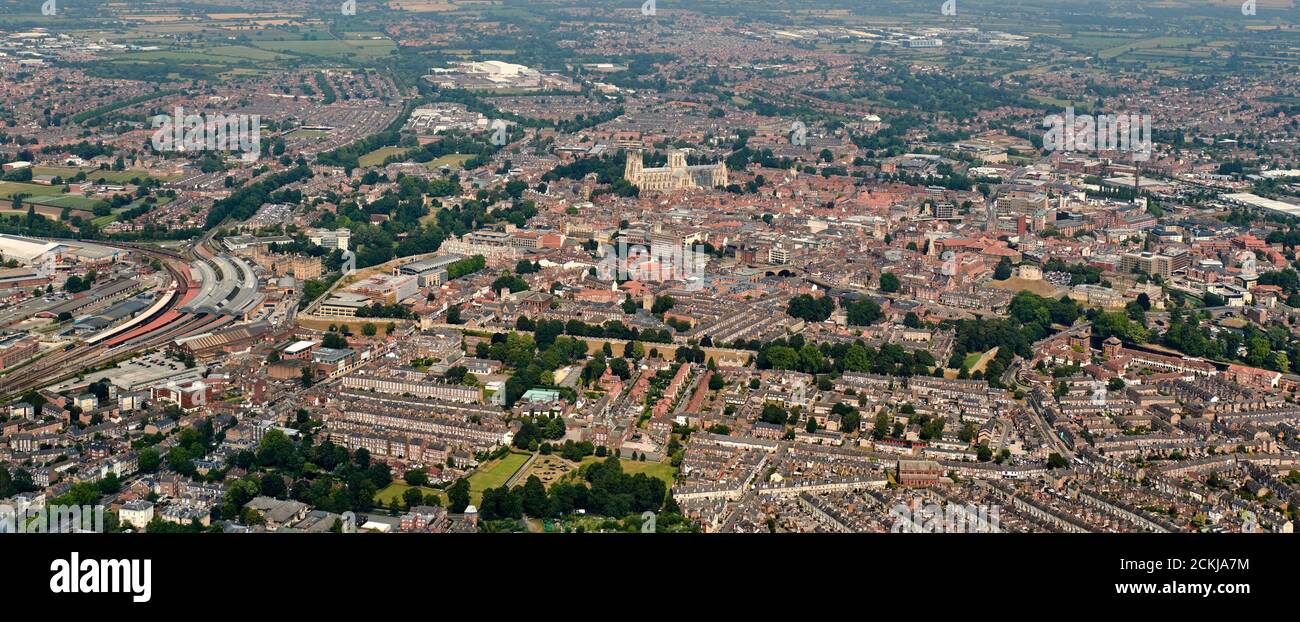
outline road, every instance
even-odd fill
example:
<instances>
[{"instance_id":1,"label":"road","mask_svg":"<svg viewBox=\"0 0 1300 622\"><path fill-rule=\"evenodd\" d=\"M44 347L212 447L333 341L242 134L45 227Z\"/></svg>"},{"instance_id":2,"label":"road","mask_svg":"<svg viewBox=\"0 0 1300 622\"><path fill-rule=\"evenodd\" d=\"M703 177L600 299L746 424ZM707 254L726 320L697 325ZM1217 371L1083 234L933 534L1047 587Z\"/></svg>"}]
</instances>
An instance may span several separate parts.
<instances>
[{"instance_id":1,"label":"road","mask_svg":"<svg viewBox=\"0 0 1300 622\"><path fill-rule=\"evenodd\" d=\"M1054 428L1050 425L1044 412L1047 407L1040 403L1040 399L1048 399L1040 390L1036 390L1025 399L1030 406L1031 418L1034 420L1046 442L1057 453L1068 460L1073 459L1074 453L1058 436Z\"/></svg>"}]
</instances>

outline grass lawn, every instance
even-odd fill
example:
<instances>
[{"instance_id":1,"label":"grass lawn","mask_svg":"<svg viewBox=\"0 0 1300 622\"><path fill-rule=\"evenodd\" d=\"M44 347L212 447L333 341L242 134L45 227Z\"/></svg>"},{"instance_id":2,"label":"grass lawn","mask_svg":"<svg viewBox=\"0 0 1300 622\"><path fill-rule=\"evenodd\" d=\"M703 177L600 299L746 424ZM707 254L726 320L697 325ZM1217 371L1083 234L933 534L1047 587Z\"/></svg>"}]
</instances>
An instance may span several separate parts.
<instances>
[{"instance_id":1,"label":"grass lawn","mask_svg":"<svg viewBox=\"0 0 1300 622\"><path fill-rule=\"evenodd\" d=\"M975 361L972 362L970 356L965 359L964 364L971 373L978 371L984 371L989 361L995 357L999 347L995 347L980 355L975 357Z\"/></svg>"},{"instance_id":2,"label":"grass lawn","mask_svg":"<svg viewBox=\"0 0 1300 622\"><path fill-rule=\"evenodd\" d=\"M85 171L87 181L95 182L101 179L108 183L121 184L128 183L132 179L143 179L151 177L145 170L131 169L121 171L103 170L97 168L51 167L39 166L32 169L35 175L52 175L59 176L66 180L74 176L80 171ZM159 177L160 181L168 181L169 178Z\"/></svg>"},{"instance_id":3,"label":"grass lawn","mask_svg":"<svg viewBox=\"0 0 1300 622\"><path fill-rule=\"evenodd\" d=\"M999 289L1003 289L1015 293L1022 291L1029 291L1037 295L1047 297L1056 297L1058 294L1058 288L1045 280L1032 280L1013 277L1005 280L991 282L991 286Z\"/></svg>"},{"instance_id":4,"label":"grass lawn","mask_svg":"<svg viewBox=\"0 0 1300 622\"><path fill-rule=\"evenodd\" d=\"M548 487L569 473L577 469L578 464L565 459L555 454L541 455L532 463L527 472L520 477L525 480L529 477L536 476Z\"/></svg>"},{"instance_id":5,"label":"grass lawn","mask_svg":"<svg viewBox=\"0 0 1300 622\"><path fill-rule=\"evenodd\" d=\"M1175 47L1180 47L1200 42L1199 38L1175 37L1156 37L1149 39L1145 39L1112 47L1099 51L1096 55L1103 60L1109 60L1129 52L1160 47L1170 48Z\"/></svg>"},{"instance_id":6,"label":"grass lawn","mask_svg":"<svg viewBox=\"0 0 1300 622\"><path fill-rule=\"evenodd\" d=\"M17 194L26 194L32 196L54 196L62 194L62 186L48 186L36 184L13 182L0 182L0 198L8 199Z\"/></svg>"},{"instance_id":7,"label":"grass lawn","mask_svg":"<svg viewBox=\"0 0 1300 622\"><path fill-rule=\"evenodd\" d=\"M110 214L109 215L93 218L92 223L97 227L103 227L117 220L117 214Z\"/></svg>"},{"instance_id":8,"label":"grass lawn","mask_svg":"<svg viewBox=\"0 0 1300 622\"><path fill-rule=\"evenodd\" d=\"M497 488L505 484L523 465L529 459L529 454L511 452L501 459L489 461L481 465L469 476L471 503L477 504L481 502L482 492L490 488Z\"/></svg>"},{"instance_id":9,"label":"grass lawn","mask_svg":"<svg viewBox=\"0 0 1300 622\"><path fill-rule=\"evenodd\" d=\"M97 206L106 202L96 199L70 194L44 197L31 197L26 202L38 205L48 205L61 208L65 207L76 210L91 211Z\"/></svg>"},{"instance_id":10,"label":"grass lawn","mask_svg":"<svg viewBox=\"0 0 1300 622\"><path fill-rule=\"evenodd\" d=\"M334 40L298 40L256 41L255 46L260 49L288 54L348 59L369 60L386 56L397 48L392 40Z\"/></svg>"},{"instance_id":11,"label":"grass lawn","mask_svg":"<svg viewBox=\"0 0 1300 622\"><path fill-rule=\"evenodd\" d=\"M117 220L121 212L137 208L144 203L144 199L138 199L124 207L113 210L111 214L104 216L94 218L92 222L97 226L102 227ZM159 197L155 207L165 206L173 200L169 197Z\"/></svg>"},{"instance_id":12,"label":"grass lawn","mask_svg":"<svg viewBox=\"0 0 1300 622\"><path fill-rule=\"evenodd\" d=\"M362 166L368 167L381 165L386 159L392 156L406 153L409 149L408 147L392 146L379 148L358 158L358 163Z\"/></svg>"},{"instance_id":13,"label":"grass lawn","mask_svg":"<svg viewBox=\"0 0 1300 622\"><path fill-rule=\"evenodd\" d=\"M677 470L668 462L635 461L621 458L620 462L623 472L630 474L644 473L649 476L663 480L669 488L673 485ZM587 456L579 466L607 459L593 456Z\"/></svg>"},{"instance_id":14,"label":"grass lawn","mask_svg":"<svg viewBox=\"0 0 1300 622\"><path fill-rule=\"evenodd\" d=\"M391 504L393 500L401 500L404 493L413 487L399 481L395 481L374 496L377 503L381 503L387 506ZM424 495L434 494L439 496L442 500L444 507L447 502L445 494L441 491L437 489L428 487L419 487Z\"/></svg>"},{"instance_id":15,"label":"grass lawn","mask_svg":"<svg viewBox=\"0 0 1300 622\"><path fill-rule=\"evenodd\" d=\"M444 155L425 164L429 169L437 169L445 165L454 169L458 168L465 162L473 158L473 155L459 154Z\"/></svg>"}]
</instances>

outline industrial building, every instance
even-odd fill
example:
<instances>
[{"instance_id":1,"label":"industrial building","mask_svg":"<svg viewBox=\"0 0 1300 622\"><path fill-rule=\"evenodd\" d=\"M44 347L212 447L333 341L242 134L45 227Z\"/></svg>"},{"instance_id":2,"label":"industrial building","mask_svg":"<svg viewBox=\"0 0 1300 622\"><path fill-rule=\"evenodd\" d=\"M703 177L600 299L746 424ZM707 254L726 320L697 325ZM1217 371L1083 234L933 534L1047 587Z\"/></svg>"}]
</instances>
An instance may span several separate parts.
<instances>
[{"instance_id":1,"label":"industrial building","mask_svg":"<svg viewBox=\"0 0 1300 622\"><path fill-rule=\"evenodd\" d=\"M51 259L57 259L60 254L68 249L67 245L41 240L4 234L0 234L0 257L4 260L15 260L26 266L40 265Z\"/></svg>"}]
</instances>

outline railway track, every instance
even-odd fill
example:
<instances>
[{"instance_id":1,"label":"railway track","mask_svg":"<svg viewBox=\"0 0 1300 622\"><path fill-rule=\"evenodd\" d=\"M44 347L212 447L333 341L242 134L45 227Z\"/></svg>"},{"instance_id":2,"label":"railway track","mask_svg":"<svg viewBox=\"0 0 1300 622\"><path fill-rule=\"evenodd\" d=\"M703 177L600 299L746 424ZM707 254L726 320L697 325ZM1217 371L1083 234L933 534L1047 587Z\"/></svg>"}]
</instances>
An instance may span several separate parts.
<instances>
[{"instance_id":1,"label":"railway track","mask_svg":"<svg viewBox=\"0 0 1300 622\"><path fill-rule=\"evenodd\" d=\"M167 302L129 329L93 343L79 343L63 351L50 353L28 366L0 379L0 396L10 397L75 376L87 370L132 357L138 352L157 347L179 338L221 328L236 319L224 309L188 312L184 310L195 292L189 266L192 261L202 261L214 266L218 265L219 250L212 247L213 229L181 252L138 243L89 241L99 245L120 248L158 259L175 283L175 292ZM229 260L230 270L222 269L222 281L233 281L233 289L226 299L244 300L235 306L244 306L248 294L239 288L248 289L251 273L247 267ZM156 326L150 326L166 318L170 314L176 316Z\"/></svg>"},{"instance_id":2,"label":"railway track","mask_svg":"<svg viewBox=\"0 0 1300 622\"><path fill-rule=\"evenodd\" d=\"M0 394L9 397L74 376L83 371L101 366L119 357L126 358L139 351L164 343L171 330L162 334L154 335L124 347L110 347L107 343L87 344L78 344L62 351L48 354L29 365L0 379ZM94 240L97 245L121 248L159 259L176 284L176 292L168 304L157 310L140 324L145 325L173 310L189 291L189 276L181 271L186 259L182 254L167 250L131 243L108 243ZM180 315L179 320L184 324L195 319Z\"/></svg>"}]
</instances>

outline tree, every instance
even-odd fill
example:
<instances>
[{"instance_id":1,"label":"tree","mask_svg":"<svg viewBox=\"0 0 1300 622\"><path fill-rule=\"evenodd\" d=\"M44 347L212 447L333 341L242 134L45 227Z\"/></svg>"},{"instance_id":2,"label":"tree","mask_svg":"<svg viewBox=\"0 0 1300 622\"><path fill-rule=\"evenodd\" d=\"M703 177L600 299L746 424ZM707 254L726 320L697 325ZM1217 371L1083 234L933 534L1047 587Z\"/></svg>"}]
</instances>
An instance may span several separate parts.
<instances>
[{"instance_id":1,"label":"tree","mask_svg":"<svg viewBox=\"0 0 1300 622\"><path fill-rule=\"evenodd\" d=\"M448 490L448 511L452 513L460 513L464 512L470 501L470 486L467 478L459 478Z\"/></svg>"},{"instance_id":2,"label":"tree","mask_svg":"<svg viewBox=\"0 0 1300 622\"><path fill-rule=\"evenodd\" d=\"M872 300L868 299L863 299L858 301L849 303L846 306L848 324L852 325L863 326L871 325L883 319L883 314L879 304Z\"/></svg>"},{"instance_id":3,"label":"tree","mask_svg":"<svg viewBox=\"0 0 1300 622\"><path fill-rule=\"evenodd\" d=\"M665 296L656 296L651 311L654 314L658 315L664 313L672 308L675 304L675 300L670 296L663 295Z\"/></svg>"},{"instance_id":4,"label":"tree","mask_svg":"<svg viewBox=\"0 0 1300 622\"><path fill-rule=\"evenodd\" d=\"M763 422L780 425L784 425L787 421L788 415L787 411L777 404L768 402L764 406L760 417Z\"/></svg>"},{"instance_id":5,"label":"tree","mask_svg":"<svg viewBox=\"0 0 1300 622\"><path fill-rule=\"evenodd\" d=\"M922 323L918 315L914 311L910 311L905 315L903 325L909 328L918 329L922 327Z\"/></svg>"},{"instance_id":6,"label":"tree","mask_svg":"<svg viewBox=\"0 0 1300 622\"><path fill-rule=\"evenodd\" d=\"M533 517L545 517L551 514L545 487L539 478L535 475L530 475L523 486L522 495L522 507L524 514Z\"/></svg>"},{"instance_id":7,"label":"tree","mask_svg":"<svg viewBox=\"0 0 1300 622\"><path fill-rule=\"evenodd\" d=\"M834 309L834 303L827 295L815 298L807 293L791 298L788 304L787 315L811 322L821 322L829 318Z\"/></svg>"},{"instance_id":8,"label":"tree","mask_svg":"<svg viewBox=\"0 0 1300 622\"><path fill-rule=\"evenodd\" d=\"M418 469L412 469L405 472L403 478L404 482L413 487L427 486L429 481L427 473L425 471Z\"/></svg>"},{"instance_id":9,"label":"tree","mask_svg":"<svg viewBox=\"0 0 1300 622\"><path fill-rule=\"evenodd\" d=\"M189 474L194 472L195 468L188 453L183 446L173 446L168 452L166 457L168 468L182 474Z\"/></svg>"},{"instance_id":10,"label":"tree","mask_svg":"<svg viewBox=\"0 0 1300 622\"><path fill-rule=\"evenodd\" d=\"M1047 469L1067 468L1069 462L1058 453L1053 452L1049 456L1047 463Z\"/></svg>"},{"instance_id":11,"label":"tree","mask_svg":"<svg viewBox=\"0 0 1300 622\"><path fill-rule=\"evenodd\" d=\"M368 322L362 325L362 332L364 336L370 337L375 336L378 331L377 326L372 323Z\"/></svg>"},{"instance_id":12,"label":"tree","mask_svg":"<svg viewBox=\"0 0 1300 622\"><path fill-rule=\"evenodd\" d=\"M343 349L348 347L348 343L345 337L340 332L326 332L322 339L322 347L337 349Z\"/></svg>"},{"instance_id":13,"label":"tree","mask_svg":"<svg viewBox=\"0 0 1300 622\"><path fill-rule=\"evenodd\" d=\"M890 418L883 410L876 415L872 431L872 437L876 440L884 439L889 433L890 429Z\"/></svg>"},{"instance_id":14,"label":"tree","mask_svg":"<svg viewBox=\"0 0 1300 622\"><path fill-rule=\"evenodd\" d=\"M1005 280L1010 278L1012 274L1012 267L1009 259L1004 257L996 266L993 277L996 280Z\"/></svg>"},{"instance_id":15,"label":"tree","mask_svg":"<svg viewBox=\"0 0 1300 622\"><path fill-rule=\"evenodd\" d=\"M880 281L880 290L887 293L893 293L899 291L901 284L897 276L892 273L886 272L881 274Z\"/></svg>"},{"instance_id":16,"label":"tree","mask_svg":"<svg viewBox=\"0 0 1300 622\"><path fill-rule=\"evenodd\" d=\"M423 504L424 496L419 488L409 488L404 491L402 496L407 508L408 508Z\"/></svg>"},{"instance_id":17,"label":"tree","mask_svg":"<svg viewBox=\"0 0 1300 622\"><path fill-rule=\"evenodd\" d=\"M151 447L140 450L137 461L139 471L146 473L153 473L161 466L161 458L158 449Z\"/></svg>"},{"instance_id":18,"label":"tree","mask_svg":"<svg viewBox=\"0 0 1300 622\"><path fill-rule=\"evenodd\" d=\"M274 474L266 474L261 478L260 485L260 491L263 496L278 498L283 498L286 494L287 490L283 479L280 475Z\"/></svg>"}]
</instances>

